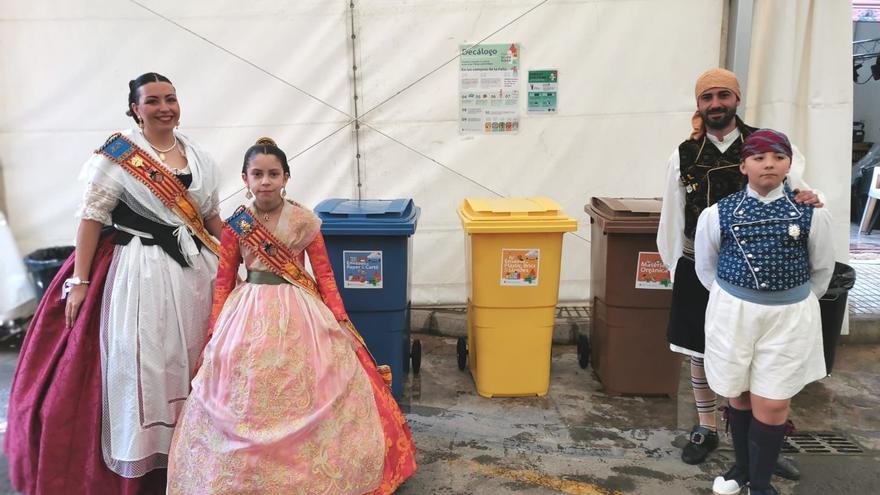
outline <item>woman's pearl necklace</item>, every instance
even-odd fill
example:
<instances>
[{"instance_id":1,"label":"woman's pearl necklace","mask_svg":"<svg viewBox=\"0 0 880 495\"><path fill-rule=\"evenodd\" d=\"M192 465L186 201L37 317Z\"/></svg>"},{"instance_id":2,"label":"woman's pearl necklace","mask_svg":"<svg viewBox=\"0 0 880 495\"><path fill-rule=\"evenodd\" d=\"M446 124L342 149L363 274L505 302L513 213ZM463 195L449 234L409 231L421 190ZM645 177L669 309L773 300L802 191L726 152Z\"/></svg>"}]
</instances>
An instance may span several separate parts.
<instances>
[{"instance_id":1,"label":"woman's pearl necklace","mask_svg":"<svg viewBox=\"0 0 880 495\"><path fill-rule=\"evenodd\" d=\"M158 155L161 161L164 162L166 161L166 153L167 153L175 149L178 145L178 141L175 136L174 142L171 146L163 150L158 148L148 141L147 142L151 147Z\"/></svg>"}]
</instances>

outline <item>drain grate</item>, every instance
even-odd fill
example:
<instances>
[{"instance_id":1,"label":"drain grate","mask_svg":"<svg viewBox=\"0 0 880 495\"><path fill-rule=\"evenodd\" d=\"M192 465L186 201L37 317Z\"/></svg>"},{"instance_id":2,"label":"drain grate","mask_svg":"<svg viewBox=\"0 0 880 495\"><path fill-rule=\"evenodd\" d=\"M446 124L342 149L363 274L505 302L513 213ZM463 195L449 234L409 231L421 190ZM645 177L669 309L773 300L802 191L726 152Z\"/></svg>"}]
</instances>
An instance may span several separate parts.
<instances>
[{"instance_id":1,"label":"drain grate","mask_svg":"<svg viewBox=\"0 0 880 495\"><path fill-rule=\"evenodd\" d=\"M863 449L843 434L834 432L798 432L786 437L782 449L783 453L793 454L797 453L814 454L845 455L855 455L864 453Z\"/></svg>"}]
</instances>

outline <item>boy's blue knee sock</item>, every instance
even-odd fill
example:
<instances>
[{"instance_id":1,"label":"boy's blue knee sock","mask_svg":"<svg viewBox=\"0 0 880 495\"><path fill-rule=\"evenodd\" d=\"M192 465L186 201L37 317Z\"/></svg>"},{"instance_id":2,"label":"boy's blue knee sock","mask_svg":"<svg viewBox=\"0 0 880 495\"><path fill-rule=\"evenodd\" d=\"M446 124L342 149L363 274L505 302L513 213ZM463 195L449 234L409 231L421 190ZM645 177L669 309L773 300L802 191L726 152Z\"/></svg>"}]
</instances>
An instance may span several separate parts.
<instances>
[{"instance_id":1,"label":"boy's blue knee sock","mask_svg":"<svg viewBox=\"0 0 880 495\"><path fill-rule=\"evenodd\" d=\"M752 417L748 438L749 464L750 487L756 490L764 490L770 487L770 480L776 465L783 441L785 432L785 424L779 425L767 425Z\"/></svg>"},{"instance_id":2,"label":"boy's blue knee sock","mask_svg":"<svg viewBox=\"0 0 880 495\"><path fill-rule=\"evenodd\" d=\"M744 473L749 473L749 444L750 428L753 418L751 410L742 410L736 409L728 404L728 426L730 429L732 442L734 449L736 466Z\"/></svg>"}]
</instances>

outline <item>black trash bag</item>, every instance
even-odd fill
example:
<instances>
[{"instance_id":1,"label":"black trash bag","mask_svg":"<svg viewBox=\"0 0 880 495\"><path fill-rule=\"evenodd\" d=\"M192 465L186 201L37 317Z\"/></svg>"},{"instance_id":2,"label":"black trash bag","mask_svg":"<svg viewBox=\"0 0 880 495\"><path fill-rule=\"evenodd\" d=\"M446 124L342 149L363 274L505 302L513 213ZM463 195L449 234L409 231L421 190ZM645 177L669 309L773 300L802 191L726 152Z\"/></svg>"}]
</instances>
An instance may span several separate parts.
<instances>
[{"instance_id":1,"label":"black trash bag","mask_svg":"<svg viewBox=\"0 0 880 495\"><path fill-rule=\"evenodd\" d=\"M74 252L74 246L60 246L55 247L40 249L33 252L26 256L23 261L27 269L31 276L31 279L36 290L38 299L41 299L46 289L52 281L60 268L71 254Z\"/></svg>"},{"instance_id":2,"label":"black trash bag","mask_svg":"<svg viewBox=\"0 0 880 495\"><path fill-rule=\"evenodd\" d=\"M856 280L856 273L853 267L836 261L833 274L827 291L821 299L836 299L840 296L843 295L853 288Z\"/></svg>"},{"instance_id":3,"label":"black trash bag","mask_svg":"<svg viewBox=\"0 0 880 495\"><path fill-rule=\"evenodd\" d=\"M849 290L853 288L856 278L855 270L850 266L836 261L833 274L827 291L819 301L822 327L824 354L827 374L831 374L834 362L836 348L840 335L847 306L847 297Z\"/></svg>"}]
</instances>

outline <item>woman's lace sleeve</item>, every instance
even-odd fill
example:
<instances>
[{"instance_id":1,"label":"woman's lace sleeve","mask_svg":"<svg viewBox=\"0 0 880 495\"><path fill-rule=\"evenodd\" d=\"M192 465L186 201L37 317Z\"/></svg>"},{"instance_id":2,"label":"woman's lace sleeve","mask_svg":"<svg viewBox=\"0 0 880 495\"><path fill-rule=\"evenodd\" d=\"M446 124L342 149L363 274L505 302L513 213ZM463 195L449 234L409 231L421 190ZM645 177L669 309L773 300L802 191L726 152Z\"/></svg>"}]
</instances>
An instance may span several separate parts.
<instances>
[{"instance_id":1,"label":"woman's lace sleeve","mask_svg":"<svg viewBox=\"0 0 880 495\"><path fill-rule=\"evenodd\" d=\"M121 192L121 188L117 188L110 184L99 185L94 182L89 182L86 187L83 197L82 204L79 210L77 216L81 218L96 221L104 225L108 225L112 224L111 213L118 203Z\"/></svg>"}]
</instances>

